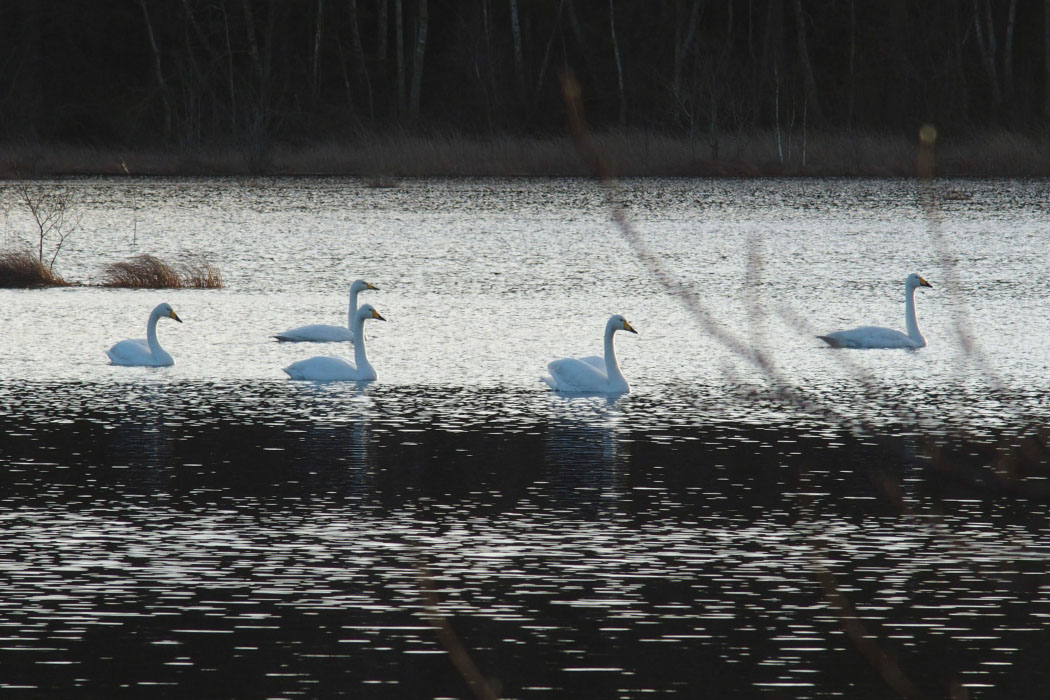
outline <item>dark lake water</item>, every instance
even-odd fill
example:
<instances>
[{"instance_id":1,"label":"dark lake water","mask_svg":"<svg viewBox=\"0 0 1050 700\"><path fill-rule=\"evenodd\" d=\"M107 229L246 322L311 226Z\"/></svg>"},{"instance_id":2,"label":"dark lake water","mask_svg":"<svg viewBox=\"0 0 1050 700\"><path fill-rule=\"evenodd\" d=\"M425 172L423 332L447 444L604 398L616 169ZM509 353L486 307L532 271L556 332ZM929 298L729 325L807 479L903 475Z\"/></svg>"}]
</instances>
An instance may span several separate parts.
<instances>
[{"instance_id":1,"label":"dark lake water","mask_svg":"<svg viewBox=\"0 0 1050 700\"><path fill-rule=\"evenodd\" d=\"M419 181L386 191L343 180L210 181L66 181L86 207L85 230L62 272L91 283L104 263L138 252L208 252L228 277L221 291L0 290L0 690L5 697L473 697L448 651L460 646L497 694L506 698L767 697L775 698L1046 697L1050 678L1050 512L1047 191L1042 182L956 182L935 216L917 206L910 183L887 181L643 181L625 184L626 211L682 288L662 288L615 226L596 187L577 181ZM345 320L345 285L361 276L382 288L367 297L389 320L366 330L379 381L365 386L287 382L279 367L314 354L350 355L345 348L274 343L267 335L304 322ZM537 380L549 358L598 352L601 326L611 312L622 312L640 332L617 345L633 393L612 398L555 396ZM903 328L903 277L918 270L935 285L919 298L920 321L930 346L918 351L828 351L813 334L870 322ZM161 340L177 364L161 369L111 367L102 351L119 338L139 335L149 309L160 299L171 302L186 323L161 325ZM722 331L769 361L765 367L718 336ZM688 305L699 301L715 326L714 334Z\"/></svg>"}]
</instances>

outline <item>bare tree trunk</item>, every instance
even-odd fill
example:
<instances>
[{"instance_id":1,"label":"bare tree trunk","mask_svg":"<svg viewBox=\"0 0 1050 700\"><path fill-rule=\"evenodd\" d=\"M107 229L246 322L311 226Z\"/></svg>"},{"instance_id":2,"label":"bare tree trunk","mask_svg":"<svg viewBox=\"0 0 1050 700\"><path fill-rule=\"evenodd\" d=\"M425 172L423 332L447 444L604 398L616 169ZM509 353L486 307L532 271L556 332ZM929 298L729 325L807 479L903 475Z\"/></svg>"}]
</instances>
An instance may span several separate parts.
<instances>
[{"instance_id":1,"label":"bare tree trunk","mask_svg":"<svg viewBox=\"0 0 1050 700\"><path fill-rule=\"evenodd\" d=\"M519 97L524 98L525 92L525 82L522 45L519 14L517 0L509 0L509 4L515 67L515 71L518 83Z\"/></svg>"},{"instance_id":2,"label":"bare tree trunk","mask_svg":"<svg viewBox=\"0 0 1050 700\"><path fill-rule=\"evenodd\" d=\"M235 109L236 101L236 95L235 82L231 67L227 67L218 50L213 46L197 21L192 9L189 4L188 0L181 0L189 23L198 40L205 50L215 66L227 68L226 82L229 95L229 104L228 108L231 112ZM218 101L215 99L213 106L213 119L218 119ZM231 123L235 123L235 113L231 118ZM188 47L188 51L192 51L192 47Z\"/></svg>"},{"instance_id":3,"label":"bare tree trunk","mask_svg":"<svg viewBox=\"0 0 1050 700\"><path fill-rule=\"evenodd\" d=\"M379 0L377 11L377 57L380 62L387 60L388 33L389 31L388 24L388 0Z\"/></svg>"},{"instance_id":4,"label":"bare tree trunk","mask_svg":"<svg viewBox=\"0 0 1050 700\"><path fill-rule=\"evenodd\" d=\"M814 112L814 121L820 122L822 113L819 104L818 93L813 70L808 51L805 23L805 18L802 7L802 0L794 0L794 7L796 18L796 32L799 56L803 73L804 86L806 95L806 102Z\"/></svg>"},{"instance_id":5,"label":"bare tree trunk","mask_svg":"<svg viewBox=\"0 0 1050 700\"><path fill-rule=\"evenodd\" d=\"M1013 54L1014 36L1017 0L1010 0L1007 22L1002 60L1002 67L1004 90L1007 99L1012 98L1014 90L1013 71Z\"/></svg>"},{"instance_id":6,"label":"bare tree trunk","mask_svg":"<svg viewBox=\"0 0 1050 700\"><path fill-rule=\"evenodd\" d=\"M230 98L231 102L229 115L231 135L236 134L237 126L237 110L236 97L234 87L234 76L233 53L232 44L229 29L229 23L225 4L220 5L222 12L226 45L227 70L229 81Z\"/></svg>"},{"instance_id":7,"label":"bare tree trunk","mask_svg":"<svg viewBox=\"0 0 1050 700\"><path fill-rule=\"evenodd\" d=\"M774 105L775 127L775 133L779 159L780 164L784 164L784 157L782 140L779 115L779 107L780 103L779 90L780 82L779 77L779 73L776 62L774 62Z\"/></svg>"},{"instance_id":8,"label":"bare tree trunk","mask_svg":"<svg viewBox=\"0 0 1050 700\"><path fill-rule=\"evenodd\" d=\"M245 18L246 34L255 75L255 80L246 107L243 140L246 154L253 168L263 168L268 160L270 122L272 117L271 92L271 72L273 52L273 34L275 22L274 4L266 5L266 23L262 47L258 43L255 23L250 0L243 0L242 8Z\"/></svg>"},{"instance_id":9,"label":"bare tree trunk","mask_svg":"<svg viewBox=\"0 0 1050 700\"><path fill-rule=\"evenodd\" d=\"M178 138L182 144L199 145L201 138L201 129L199 107L203 85L202 73L195 57L195 49L191 42L190 32L188 24L183 24L183 56L185 56L185 68L176 84L181 86L180 112L182 117L178 124Z\"/></svg>"},{"instance_id":10,"label":"bare tree trunk","mask_svg":"<svg viewBox=\"0 0 1050 700\"><path fill-rule=\"evenodd\" d=\"M568 12L569 26L583 56L587 67L587 80L593 83L597 83L597 72L592 57L592 52L588 50L588 45L586 41L575 10L575 4L572 0L568 0Z\"/></svg>"},{"instance_id":11,"label":"bare tree trunk","mask_svg":"<svg viewBox=\"0 0 1050 700\"><path fill-rule=\"evenodd\" d=\"M621 58L616 32L613 0L609 0L609 9L610 31L614 53L617 74L619 97L619 119L621 126L626 126L626 99L624 87L624 82Z\"/></svg>"},{"instance_id":12,"label":"bare tree trunk","mask_svg":"<svg viewBox=\"0 0 1050 700\"><path fill-rule=\"evenodd\" d=\"M26 15L22 30L26 55L21 59L24 63L26 92L18 104L22 120L28 124L30 132L37 136L37 126L40 117L45 109L43 87L47 82L47 64L45 60L47 48L42 38L42 7L44 3L40 0L34 0L20 4Z\"/></svg>"},{"instance_id":13,"label":"bare tree trunk","mask_svg":"<svg viewBox=\"0 0 1050 700\"><path fill-rule=\"evenodd\" d=\"M261 88L264 101L262 104L268 111L271 105L269 104L271 85L270 84L272 73L272 65L274 42L273 38L276 15L274 11L275 3L271 2L267 7L267 11L264 41L262 57L263 61L262 65Z\"/></svg>"},{"instance_id":14,"label":"bare tree trunk","mask_svg":"<svg viewBox=\"0 0 1050 700\"><path fill-rule=\"evenodd\" d=\"M1050 0L1044 0L1044 57L1043 80L1044 99L1043 100L1043 114L1044 118L1050 118Z\"/></svg>"},{"instance_id":15,"label":"bare tree trunk","mask_svg":"<svg viewBox=\"0 0 1050 700\"><path fill-rule=\"evenodd\" d=\"M494 62L492 58L492 52L489 13L489 0L482 0L482 18L485 53L489 93L489 98L486 102L487 112L487 119L490 131L493 127L493 109L499 109L499 93L497 87L497 80Z\"/></svg>"},{"instance_id":16,"label":"bare tree trunk","mask_svg":"<svg viewBox=\"0 0 1050 700\"><path fill-rule=\"evenodd\" d=\"M805 101L803 107L802 138L802 144L801 165L803 170L805 169L807 162L807 146L808 140L807 123L808 101Z\"/></svg>"},{"instance_id":17,"label":"bare tree trunk","mask_svg":"<svg viewBox=\"0 0 1050 700\"><path fill-rule=\"evenodd\" d=\"M978 47L989 80L993 105L997 106L1001 104L1002 99L996 63L997 44L989 0L973 0L974 22Z\"/></svg>"},{"instance_id":18,"label":"bare tree trunk","mask_svg":"<svg viewBox=\"0 0 1050 700\"><path fill-rule=\"evenodd\" d=\"M364 82L368 103L368 113L370 119L374 119L374 109L371 83L360 34L356 0L349 0L348 6L351 28L351 35L356 71L360 79Z\"/></svg>"},{"instance_id":19,"label":"bare tree trunk","mask_svg":"<svg viewBox=\"0 0 1050 700\"><path fill-rule=\"evenodd\" d=\"M261 75L262 71L259 50L255 30L255 24L253 14L251 8L250 0L242 0L242 9L245 17L246 33L249 45L249 50L253 65L258 74Z\"/></svg>"},{"instance_id":20,"label":"bare tree trunk","mask_svg":"<svg viewBox=\"0 0 1050 700\"><path fill-rule=\"evenodd\" d=\"M756 116L768 114L766 100L770 91L768 82L771 75L775 83L773 87L776 116L775 122L778 130L778 146L779 144L779 95L782 85L779 74L785 52L784 25L785 21L783 5L785 0L767 0L760 63L760 67L753 85L753 97Z\"/></svg>"},{"instance_id":21,"label":"bare tree trunk","mask_svg":"<svg viewBox=\"0 0 1050 700\"><path fill-rule=\"evenodd\" d=\"M168 96L168 89L163 75L160 52L155 37L145 0L139 0L139 4L143 13L153 61L154 76L162 102L164 111L164 137L166 141L170 138L172 129L172 113L171 106Z\"/></svg>"},{"instance_id":22,"label":"bare tree trunk","mask_svg":"<svg viewBox=\"0 0 1050 700\"><path fill-rule=\"evenodd\" d=\"M727 11L725 38L723 42L717 59L709 73L710 95L710 111L708 129L708 139L711 150L711 159L718 162L720 155L720 140L721 108L725 105L729 107L731 114L735 100L731 90L723 92L721 88L722 79L730 62L733 49L734 27L734 14L732 4L730 4Z\"/></svg>"},{"instance_id":23,"label":"bare tree trunk","mask_svg":"<svg viewBox=\"0 0 1050 700\"><path fill-rule=\"evenodd\" d=\"M700 5L700 0L694 0L686 26L686 31L680 42L676 41L674 48L674 59L672 77L672 88L677 100L681 87L681 81L682 63L690 48L695 33ZM680 31L682 26L676 22L676 28Z\"/></svg>"},{"instance_id":24,"label":"bare tree trunk","mask_svg":"<svg viewBox=\"0 0 1050 700\"><path fill-rule=\"evenodd\" d=\"M322 39L323 19L324 9L323 0L317 0L317 5L314 38L313 45L311 65L311 98L314 103L317 102L320 86L320 59Z\"/></svg>"},{"instance_id":25,"label":"bare tree trunk","mask_svg":"<svg viewBox=\"0 0 1050 700\"><path fill-rule=\"evenodd\" d=\"M417 27L414 53L412 63L412 76L410 98L410 118L413 122L418 120L420 108L421 86L428 27L428 5L427 0L419 0L418 5Z\"/></svg>"},{"instance_id":26,"label":"bare tree trunk","mask_svg":"<svg viewBox=\"0 0 1050 700\"><path fill-rule=\"evenodd\" d=\"M395 38L396 72L397 110L399 117L403 117L405 112L406 96L403 33L404 28L403 19L403 0L394 0L395 14Z\"/></svg>"},{"instance_id":27,"label":"bare tree trunk","mask_svg":"<svg viewBox=\"0 0 1050 700\"><path fill-rule=\"evenodd\" d=\"M561 18L565 0L559 0L559 2L554 22L546 46L537 82L535 91L538 96L542 88L545 74L547 68L553 41L559 30L561 25Z\"/></svg>"},{"instance_id":28,"label":"bare tree trunk","mask_svg":"<svg viewBox=\"0 0 1050 700\"><path fill-rule=\"evenodd\" d=\"M954 73L954 78L953 104L949 106L959 112L965 119L969 119L970 111L967 106L969 102L969 88L968 75L965 63L965 43L969 34L968 26L970 20L962 21L962 9L959 4L952 3L952 27L954 43L953 51Z\"/></svg>"},{"instance_id":29,"label":"bare tree trunk","mask_svg":"<svg viewBox=\"0 0 1050 700\"><path fill-rule=\"evenodd\" d=\"M346 104L350 116L354 117L354 108L353 91L347 66L348 61L343 47L343 43L338 33L336 33L335 40L339 60L340 70L340 74L343 82Z\"/></svg>"},{"instance_id":30,"label":"bare tree trunk","mask_svg":"<svg viewBox=\"0 0 1050 700\"><path fill-rule=\"evenodd\" d=\"M855 0L850 0L850 38L849 59L848 63L849 71L848 105L847 110L847 130L852 130L853 126L855 103L855 69L856 47L856 27Z\"/></svg>"}]
</instances>

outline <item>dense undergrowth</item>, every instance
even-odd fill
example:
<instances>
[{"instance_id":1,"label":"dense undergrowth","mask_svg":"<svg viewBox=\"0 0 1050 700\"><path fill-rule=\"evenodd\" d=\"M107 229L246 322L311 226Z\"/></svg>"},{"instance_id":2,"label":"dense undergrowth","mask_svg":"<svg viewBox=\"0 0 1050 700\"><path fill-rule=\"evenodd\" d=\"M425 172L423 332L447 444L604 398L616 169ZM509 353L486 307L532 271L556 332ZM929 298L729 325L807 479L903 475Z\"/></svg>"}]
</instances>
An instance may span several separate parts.
<instances>
[{"instance_id":1,"label":"dense undergrowth","mask_svg":"<svg viewBox=\"0 0 1050 700\"><path fill-rule=\"evenodd\" d=\"M471 176L587 176L591 172L575 151L569 136L502 136L480 137L449 133L418 135L399 133L363 133L341 140L300 144L270 143L249 152L238 146L158 149L130 149L67 145L0 144L0 178L37 177L60 175L338 175L374 177ZM915 133L891 135L859 131L809 132L798 127L770 131L699 133L691 137L646 130L613 130L594 135L594 141L607 160L612 173L622 176L915 176ZM937 175L949 177L1050 176L1050 138L1040 133L991 131L941 134L938 140Z\"/></svg>"}]
</instances>

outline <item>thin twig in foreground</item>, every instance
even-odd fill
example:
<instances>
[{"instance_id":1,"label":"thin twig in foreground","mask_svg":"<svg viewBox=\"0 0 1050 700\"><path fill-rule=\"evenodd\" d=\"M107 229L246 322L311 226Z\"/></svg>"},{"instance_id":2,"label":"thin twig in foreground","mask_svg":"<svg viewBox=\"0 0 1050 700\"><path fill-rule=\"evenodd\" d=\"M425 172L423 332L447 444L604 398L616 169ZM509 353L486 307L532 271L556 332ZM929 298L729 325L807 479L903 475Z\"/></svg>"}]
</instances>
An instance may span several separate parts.
<instances>
[{"instance_id":1,"label":"thin twig in foreground","mask_svg":"<svg viewBox=\"0 0 1050 700\"><path fill-rule=\"evenodd\" d=\"M440 602L433 589L432 580L425 568L420 566L420 592L426 611L426 618L434 628L439 640L462 677L471 689L478 700L498 700L498 696L489 685L456 633L440 610Z\"/></svg>"}]
</instances>

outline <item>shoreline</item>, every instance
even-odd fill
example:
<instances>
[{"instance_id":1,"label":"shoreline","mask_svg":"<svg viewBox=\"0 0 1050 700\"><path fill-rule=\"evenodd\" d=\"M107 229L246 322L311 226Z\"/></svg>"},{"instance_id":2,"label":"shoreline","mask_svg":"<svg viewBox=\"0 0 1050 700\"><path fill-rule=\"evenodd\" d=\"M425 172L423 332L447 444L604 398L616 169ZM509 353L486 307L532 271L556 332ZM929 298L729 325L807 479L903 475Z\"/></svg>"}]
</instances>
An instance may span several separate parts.
<instances>
[{"instance_id":1,"label":"shoreline","mask_svg":"<svg viewBox=\"0 0 1050 700\"><path fill-rule=\"evenodd\" d=\"M131 148L20 143L0 145L0 179L83 176L355 176L371 178L381 187L400 177L584 177L592 175L569 137L497 136L484 138L452 134L430 136L383 134L304 144L274 144L271 148L225 146L204 148ZM916 175L917 138L861 132L799 133L756 132L725 134L716 139L687 137L638 130L604 132L593 136L596 147L611 165L615 177L908 177ZM992 131L939 139L935 152L934 175L938 177L1050 177L1050 138L1015 132Z\"/></svg>"}]
</instances>

